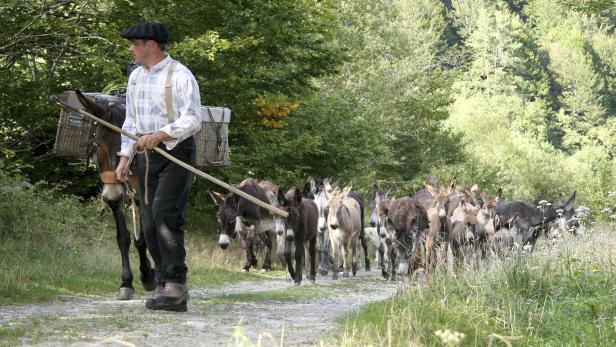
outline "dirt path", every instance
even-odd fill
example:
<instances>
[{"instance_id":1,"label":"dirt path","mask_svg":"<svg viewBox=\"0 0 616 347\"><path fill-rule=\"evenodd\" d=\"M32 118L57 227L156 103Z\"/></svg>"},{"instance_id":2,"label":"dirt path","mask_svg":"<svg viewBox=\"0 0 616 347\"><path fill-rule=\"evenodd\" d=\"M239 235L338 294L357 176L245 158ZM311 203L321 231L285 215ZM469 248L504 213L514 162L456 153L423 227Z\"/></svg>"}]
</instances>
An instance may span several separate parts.
<instances>
[{"instance_id":1,"label":"dirt path","mask_svg":"<svg viewBox=\"0 0 616 347\"><path fill-rule=\"evenodd\" d=\"M131 301L121 302L108 298L62 297L51 303L45 304L16 306L0 308L0 329L21 331L18 344L48 346L52 345L99 346L141 346L146 345L169 346L221 346L234 345L244 337L254 345L261 337L263 346L280 346L281 338L287 346L308 345L317 345L324 335L336 328L336 318L356 310L362 305L391 297L397 290L398 284L387 282L380 278L380 272L375 271L368 273L362 272L355 278L334 281L319 276L315 285L304 281L299 288L282 278L268 278L261 281L247 281L231 284L219 289L192 289L188 312L182 314L146 310L144 306L145 295Z\"/></svg>"}]
</instances>

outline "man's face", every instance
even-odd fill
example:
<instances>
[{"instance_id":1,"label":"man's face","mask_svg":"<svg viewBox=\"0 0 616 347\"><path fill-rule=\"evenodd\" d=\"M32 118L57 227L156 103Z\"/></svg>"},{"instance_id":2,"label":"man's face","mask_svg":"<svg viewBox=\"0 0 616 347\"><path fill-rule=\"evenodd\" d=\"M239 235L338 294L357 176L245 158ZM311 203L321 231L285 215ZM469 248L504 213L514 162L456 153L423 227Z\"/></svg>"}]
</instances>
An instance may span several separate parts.
<instances>
[{"instance_id":1,"label":"man's face","mask_svg":"<svg viewBox=\"0 0 616 347\"><path fill-rule=\"evenodd\" d=\"M151 40L133 39L129 48L129 50L132 54L134 58L135 63L140 65L144 65L151 54L152 46L156 45Z\"/></svg>"}]
</instances>

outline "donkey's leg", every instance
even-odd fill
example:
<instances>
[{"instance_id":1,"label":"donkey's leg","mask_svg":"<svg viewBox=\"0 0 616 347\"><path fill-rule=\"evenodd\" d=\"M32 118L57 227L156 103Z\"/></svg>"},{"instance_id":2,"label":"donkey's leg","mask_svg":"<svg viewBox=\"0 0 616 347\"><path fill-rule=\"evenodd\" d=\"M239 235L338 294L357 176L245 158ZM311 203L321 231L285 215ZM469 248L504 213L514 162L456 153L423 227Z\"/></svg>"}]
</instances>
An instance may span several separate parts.
<instances>
[{"instance_id":1,"label":"donkey's leg","mask_svg":"<svg viewBox=\"0 0 616 347\"><path fill-rule=\"evenodd\" d=\"M273 232L271 231L267 231L262 235L263 239L263 242L265 246L265 250L264 261L262 266L262 270L266 272L271 270L271 258L272 244Z\"/></svg>"},{"instance_id":2,"label":"donkey's leg","mask_svg":"<svg viewBox=\"0 0 616 347\"><path fill-rule=\"evenodd\" d=\"M244 261L243 270L247 272L248 272L251 266L250 261L251 253L249 248L248 237L243 235L241 236L242 250L243 248Z\"/></svg>"},{"instance_id":3,"label":"donkey's leg","mask_svg":"<svg viewBox=\"0 0 616 347\"><path fill-rule=\"evenodd\" d=\"M287 270L292 280L293 279L294 281L296 275L294 269L292 261L293 261L293 256L294 242L292 241L285 241L284 257L287 266ZM299 250L295 249L295 253L299 252L297 251Z\"/></svg>"},{"instance_id":4,"label":"donkey's leg","mask_svg":"<svg viewBox=\"0 0 616 347\"><path fill-rule=\"evenodd\" d=\"M340 259L341 247L338 243L336 239L330 238L330 243L332 247L333 259L333 274L332 278L335 280L338 279L338 275L340 266Z\"/></svg>"},{"instance_id":5,"label":"donkey's leg","mask_svg":"<svg viewBox=\"0 0 616 347\"><path fill-rule=\"evenodd\" d=\"M131 237L126 225L124 212L120 205L120 201L116 202L110 202L109 205L112 210L116 224L116 231L117 229L116 237L118 245L120 249L122 268L122 283L117 295L117 299L122 300L132 300L134 293L134 289L132 285L133 275L130 266L129 252L131 241Z\"/></svg>"},{"instance_id":6,"label":"donkey's leg","mask_svg":"<svg viewBox=\"0 0 616 347\"><path fill-rule=\"evenodd\" d=\"M379 245L378 250L379 262L379 266L381 269L383 278L387 278L388 276L387 271L385 265L385 243L382 239Z\"/></svg>"},{"instance_id":7,"label":"donkey's leg","mask_svg":"<svg viewBox=\"0 0 616 347\"><path fill-rule=\"evenodd\" d=\"M394 280L396 275L396 271L395 266L397 258L396 255L396 248L394 242L390 240L388 244L388 255L389 259L388 270L390 280Z\"/></svg>"},{"instance_id":8,"label":"donkey's leg","mask_svg":"<svg viewBox=\"0 0 616 347\"><path fill-rule=\"evenodd\" d=\"M306 256L310 259L309 264L310 262L310 274L308 278L308 279L314 283L316 278L316 237L309 241L306 251Z\"/></svg>"},{"instance_id":9,"label":"donkey's leg","mask_svg":"<svg viewBox=\"0 0 616 347\"><path fill-rule=\"evenodd\" d=\"M363 220L362 222L362 229L359 234L359 240L364 253L365 265L365 269L367 272L370 271L370 262L368 250L368 241L365 235L365 231L363 229ZM355 271L354 274L355 276Z\"/></svg>"},{"instance_id":10,"label":"donkey's leg","mask_svg":"<svg viewBox=\"0 0 616 347\"><path fill-rule=\"evenodd\" d=\"M259 224L254 224L256 225L251 225L248 229L247 246L248 244L249 256L250 266L255 267L257 267L258 263L257 258L255 252L255 240L257 240L257 233L259 229Z\"/></svg>"},{"instance_id":11,"label":"donkey's leg","mask_svg":"<svg viewBox=\"0 0 616 347\"><path fill-rule=\"evenodd\" d=\"M295 285L298 286L301 284L303 274L304 262L303 264L304 258L304 250L305 252L303 241L303 235L299 234L296 234L293 241L295 245L295 269L296 271L294 279L295 279Z\"/></svg>"},{"instance_id":12,"label":"donkey's leg","mask_svg":"<svg viewBox=\"0 0 616 347\"><path fill-rule=\"evenodd\" d=\"M321 260L320 269L321 275L326 276L327 276L330 258L330 243L331 245L329 234L329 230L325 230L323 234L323 241L322 246L318 249L321 254Z\"/></svg>"},{"instance_id":13,"label":"donkey's leg","mask_svg":"<svg viewBox=\"0 0 616 347\"><path fill-rule=\"evenodd\" d=\"M348 261L349 249L351 240L347 239L341 243L341 253L343 264L343 277L349 277L349 265Z\"/></svg>"},{"instance_id":14,"label":"donkey's leg","mask_svg":"<svg viewBox=\"0 0 616 347\"><path fill-rule=\"evenodd\" d=\"M359 258L359 254L358 239L353 237L350 242L351 255L352 261L352 273L355 277L358 269ZM366 270L369 271L369 269Z\"/></svg>"}]
</instances>

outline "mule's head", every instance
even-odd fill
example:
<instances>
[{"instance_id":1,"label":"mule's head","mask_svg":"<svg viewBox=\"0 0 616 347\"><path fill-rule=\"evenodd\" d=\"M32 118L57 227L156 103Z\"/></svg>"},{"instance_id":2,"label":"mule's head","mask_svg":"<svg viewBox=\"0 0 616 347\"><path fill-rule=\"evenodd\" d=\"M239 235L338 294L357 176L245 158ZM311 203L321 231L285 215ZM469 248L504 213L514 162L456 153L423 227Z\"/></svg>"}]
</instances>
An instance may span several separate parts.
<instances>
[{"instance_id":1,"label":"mule's head","mask_svg":"<svg viewBox=\"0 0 616 347\"><path fill-rule=\"evenodd\" d=\"M100 124L95 124L92 128L90 146L88 153L92 156L90 159L95 162L101 174L101 179L103 182L103 189L102 196L104 201L108 203L118 203L122 198L123 189L121 183L116 180L115 170L119 161L117 154L121 148L121 138L120 134ZM80 102L83 106L85 111L114 125L121 127L125 118L125 109L122 102L104 102L85 95L77 90L76 95Z\"/></svg>"},{"instance_id":2,"label":"mule's head","mask_svg":"<svg viewBox=\"0 0 616 347\"><path fill-rule=\"evenodd\" d=\"M284 218L285 224L284 232L286 241L294 241L295 233L299 228L300 217L299 214L299 208L302 202L302 195L300 189L293 187L285 194L282 189L279 189L277 195L278 201L282 209L288 212L288 216Z\"/></svg>"},{"instance_id":3,"label":"mule's head","mask_svg":"<svg viewBox=\"0 0 616 347\"><path fill-rule=\"evenodd\" d=\"M237 210L237 203L233 194L225 195L217 192L209 191L211 197L218 208L216 214L219 230L219 239L218 244L223 249L227 249L230 244L232 238L236 238L237 234L236 230Z\"/></svg>"}]
</instances>

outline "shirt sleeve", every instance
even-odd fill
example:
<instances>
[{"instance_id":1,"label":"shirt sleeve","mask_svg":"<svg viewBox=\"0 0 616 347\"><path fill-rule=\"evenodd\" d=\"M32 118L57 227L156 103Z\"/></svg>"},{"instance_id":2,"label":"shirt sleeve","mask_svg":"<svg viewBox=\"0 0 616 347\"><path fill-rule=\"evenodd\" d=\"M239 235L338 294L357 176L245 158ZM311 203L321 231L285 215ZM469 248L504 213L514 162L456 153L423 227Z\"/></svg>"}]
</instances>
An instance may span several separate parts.
<instances>
[{"instance_id":1,"label":"shirt sleeve","mask_svg":"<svg viewBox=\"0 0 616 347\"><path fill-rule=\"evenodd\" d=\"M137 101L132 99L132 95L134 86L133 85L138 69L137 69L130 75L129 79L126 92L126 105L125 120L122 126L122 130L123 130L134 135L136 134L135 118L134 109L134 105L133 103ZM134 148L133 148L136 141L122 134L121 137L121 150L116 154L119 156L124 156L129 157L132 155Z\"/></svg>"},{"instance_id":2,"label":"shirt sleeve","mask_svg":"<svg viewBox=\"0 0 616 347\"><path fill-rule=\"evenodd\" d=\"M172 150L177 144L194 135L201 129L202 121L201 102L200 98L199 87L193 75L187 69L183 69L181 73L176 74L175 79L174 111L176 114L176 121L159 129L175 139L164 142L168 150Z\"/></svg>"}]
</instances>

